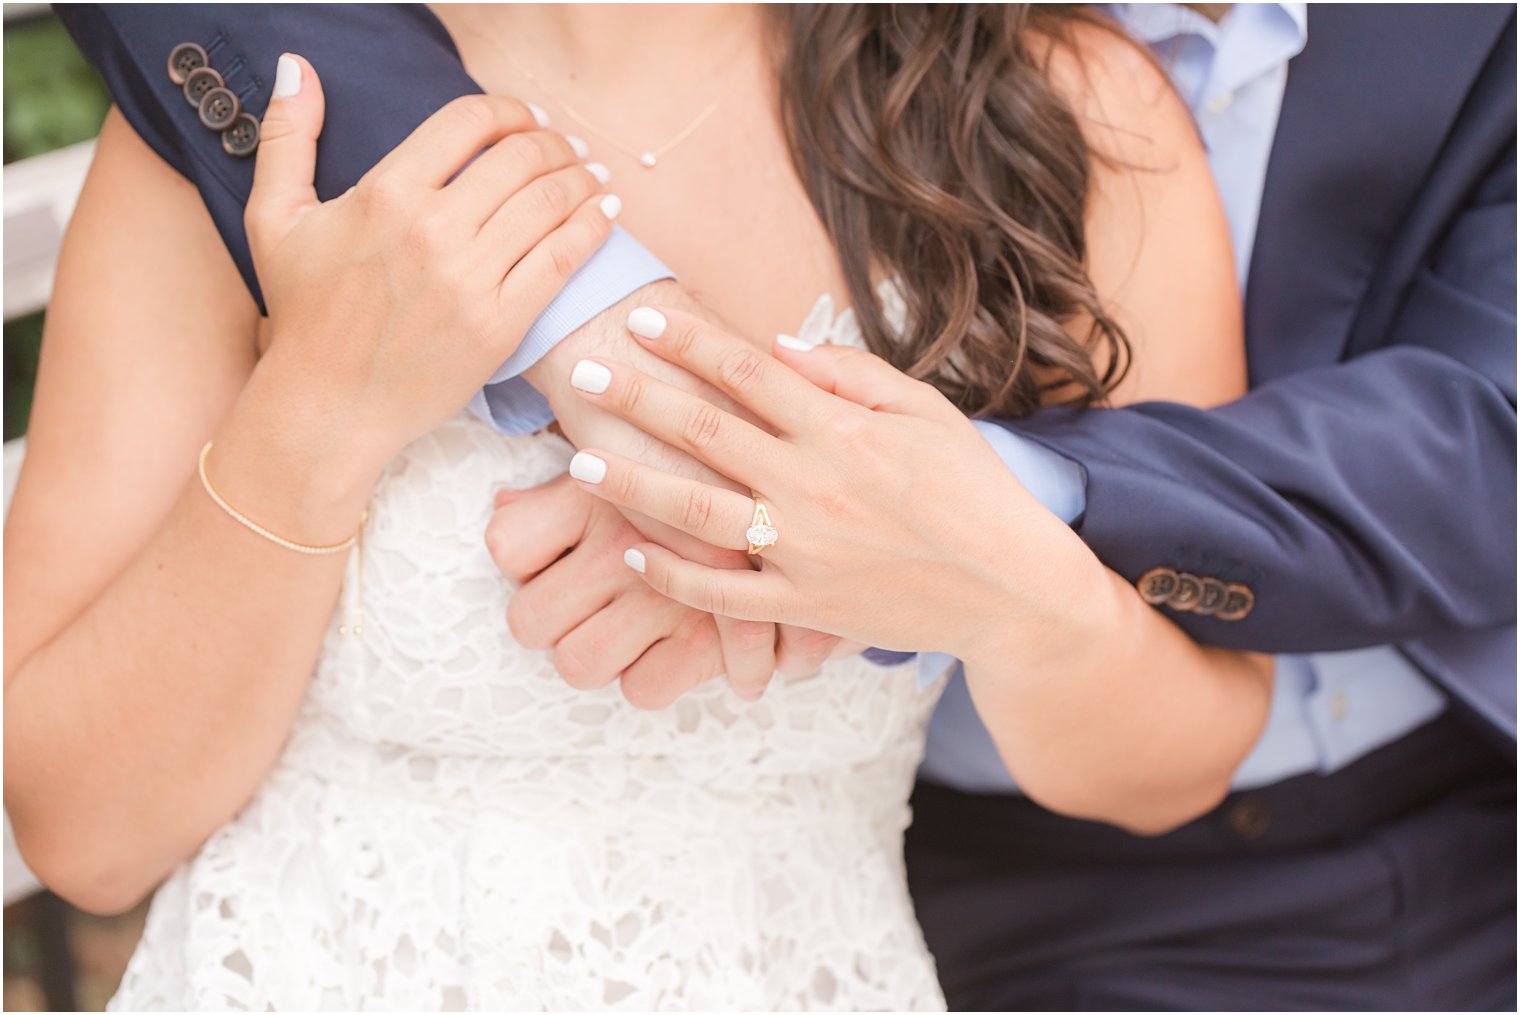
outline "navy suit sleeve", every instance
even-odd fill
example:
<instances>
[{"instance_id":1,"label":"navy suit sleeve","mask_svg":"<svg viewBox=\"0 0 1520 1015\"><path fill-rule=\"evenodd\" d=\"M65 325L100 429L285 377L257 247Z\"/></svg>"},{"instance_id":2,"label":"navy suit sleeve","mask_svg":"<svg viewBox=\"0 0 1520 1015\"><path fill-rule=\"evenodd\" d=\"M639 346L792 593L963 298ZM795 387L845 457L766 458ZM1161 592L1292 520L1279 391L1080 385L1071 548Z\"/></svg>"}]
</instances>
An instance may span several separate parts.
<instances>
[{"instance_id":1,"label":"navy suit sleeve","mask_svg":"<svg viewBox=\"0 0 1520 1015\"><path fill-rule=\"evenodd\" d=\"M452 41L442 24L423 5L355 4L63 4L55 10L87 60L96 67L128 122L154 151L198 187L251 293L262 303L243 225L243 209L252 184L253 159L227 155L218 134L206 128L166 72L169 53L181 42L195 42L207 49L212 63L249 112L260 119L269 101L278 55L289 50L307 58L322 77L327 113L318 151L316 190L324 201L344 192L433 112L455 97L482 91L464 70Z\"/></svg>"},{"instance_id":2,"label":"navy suit sleeve","mask_svg":"<svg viewBox=\"0 0 1520 1015\"><path fill-rule=\"evenodd\" d=\"M1254 611L1238 623L1169 610L1169 616L1201 642L1257 652L1310 652L1403 642L1430 633L1498 627L1514 622L1516 540L1515 289L1516 257L1515 150L1512 132L1507 146L1414 277L1392 326L1360 356L1271 380L1230 405L1204 411L1162 402L1082 413L1049 410L1017 424L1018 431L1077 461L1087 472L1087 507L1077 529L1102 560L1131 580L1158 564L1247 584L1257 593Z\"/></svg>"}]
</instances>

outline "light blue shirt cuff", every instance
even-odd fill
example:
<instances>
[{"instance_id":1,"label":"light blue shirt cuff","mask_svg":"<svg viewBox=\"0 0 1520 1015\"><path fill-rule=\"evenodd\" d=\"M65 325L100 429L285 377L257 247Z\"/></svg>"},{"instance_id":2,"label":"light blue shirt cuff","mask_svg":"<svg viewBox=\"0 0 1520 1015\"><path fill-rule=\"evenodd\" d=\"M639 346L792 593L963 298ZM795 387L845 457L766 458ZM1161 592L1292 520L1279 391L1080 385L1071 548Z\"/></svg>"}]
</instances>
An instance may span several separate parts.
<instances>
[{"instance_id":1,"label":"light blue shirt cuff","mask_svg":"<svg viewBox=\"0 0 1520 1015\"><path fill-rule=\"evenodd\" d=\"M470 399L469 409L506 435L520 435L539 430L553 420L553 414L544 398L519 376L582 325L642 286L675 276L672 271L628 233L615 225L601 248L571 277L560 293L533 322L517 350L495 372L483 390Z\"/></svg>"},{"instance_id":2,"label":"light blue shirt cuff","mask_svg":"<svg viewBox=\"0 0 1520 1015\"><path fill-rule=\"evenodd\" d=\"M1086 483L1085 472L1077 463L1040 444L995 423L983 420L973 420L973 425L1033 497L1065 523L1071 524L1085 512ZM928 687L954 663L954 658L940 653L919 655L917 677L920 688Z\"/></svg>"}]
</instances>

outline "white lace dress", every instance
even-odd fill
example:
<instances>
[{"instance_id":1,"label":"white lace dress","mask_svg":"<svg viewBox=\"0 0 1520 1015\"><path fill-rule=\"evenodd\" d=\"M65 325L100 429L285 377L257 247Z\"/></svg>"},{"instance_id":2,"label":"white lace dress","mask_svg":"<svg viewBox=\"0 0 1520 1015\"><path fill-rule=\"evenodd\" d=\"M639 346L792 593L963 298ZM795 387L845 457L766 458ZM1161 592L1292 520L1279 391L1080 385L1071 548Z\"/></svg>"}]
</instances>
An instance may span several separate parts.
<instances>
[{"instance_id":1,"label":"white lace dress","mask_svg":"<svg viewBox=\"0 0 1520 1015\"><path fill-rule=\"evenodd\" d=\"M745 705L720 682L703 686L663 712L638 712L612 686L591 694L572 690L556 676L547 655L515 645L503 619L510 592L482 541L496 489L536 485L563 471L573 449L550 433L508 439L463 415L399 454L376 489L367 539L363 638L339 634L340 604L288 745L253 800L162 885L112 1010L440 1010L943 1009L944 1003L907 894L902 853L909 794L936 691L918 691L912 665L883 669L858 658L832 662L816 677L773 684L761 702ZM822 301L807 325L812 337L852 337L852 320Z\"/></svg>"}]
</instances>

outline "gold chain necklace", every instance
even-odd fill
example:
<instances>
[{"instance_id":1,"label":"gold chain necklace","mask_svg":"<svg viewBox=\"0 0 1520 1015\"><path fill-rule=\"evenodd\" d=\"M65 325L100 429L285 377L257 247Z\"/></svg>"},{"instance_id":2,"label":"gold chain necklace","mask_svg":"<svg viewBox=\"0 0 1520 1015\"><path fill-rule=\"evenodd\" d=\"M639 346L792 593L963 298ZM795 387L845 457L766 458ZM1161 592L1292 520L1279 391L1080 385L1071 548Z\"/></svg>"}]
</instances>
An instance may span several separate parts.
<instances>
[{"instance_id":1,"label":"gold chain necklace","mask_svg":"<svg viewBox=\"0 0 1520 1015\"><path fill-rule=\"evenodd\" d=\"M721 106L736 87L736 83L708 105L689 123L663 144L653 148L644 148L628 145L593 122L562 100L555 101L568 117L587 130L595 134L616 150L648 169L654 169L661 159L696 132ZM484 41L508 62L519 70L548 96L552 94L551 88L522 61L515 58L495 39L478 31L470 30L471 34Z\"/></svg>"}]
</instances>

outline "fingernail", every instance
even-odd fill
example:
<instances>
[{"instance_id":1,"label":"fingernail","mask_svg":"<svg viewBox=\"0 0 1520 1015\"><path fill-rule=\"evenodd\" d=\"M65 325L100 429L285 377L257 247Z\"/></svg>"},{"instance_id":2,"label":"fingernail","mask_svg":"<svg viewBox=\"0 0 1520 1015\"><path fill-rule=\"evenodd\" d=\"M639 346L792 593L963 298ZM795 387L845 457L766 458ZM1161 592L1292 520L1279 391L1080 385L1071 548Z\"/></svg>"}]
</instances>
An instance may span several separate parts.
<instances>
[{"instance_id":1,"label":"fingernail","mask_svg":"<svg viewBox=\"0 0 1520 1015\"><path fill-rule=\"evenodd\" d=\"M598 394L605 392L609 386L612 378L610 370L601 364L590 360L581 360L574 366L570 380L573 387L589 393Z\"/></svg>"},{"instance_id":2,"label":"fingernail","mask_svg":"<svg viewBox=\"0 0 1520 1015\"><path fill-rule=\"evenodd\" d=\"M779 346L793 351L808 352L815 348L816 344L796 337L784 334L778 334L775 341Z\"/></svg>"},{"instance_id":3,"label":"fingernail","mask_svg":"<svg viewBox=\"0 0 1520 1015\"><path fill-rule=\"evenodd\" d=\"M667 321L664 315L652 308L646 307L639 307L631 311L627 319L627 326L630 331L639 336L649 339L656 339L662 336L667 326Z\"/></svg>"},{"instance_id":4,"label":"fingernail","mask_svg":"<svg viewBox=\"0 0 1520 1015\"><path fill-rule=\"evenodd\" d=\"M602 212L609 220L615 219L621 211L622 203L619 197L613 194L609 194L602 199L599 205Z\"/></svg>"},{"instance_id":5,"label":"fingernail","mask_svg":"<svg viewBox=\"0 0 1520 1015\"><path fill-rule=\"evenodd\" d=\"M526 103L527 107L530 111L539 127L547 127L550 122L549 116L544 109L537 105L532 103Z\"/></svg>"},{"instance_id":6,"label":"fingernail","mask_svg":"<svg viewBox=\"0 0 1520 1015\"><path fill-rule=\"evenodd\" d=\"M589 153L589 146L584 140L577 136L567 134L563 136L578 158L584 159Z\"/></svg>"},{"instance_id":7,"label":"fingernail","mask_svg":"<svg viewBox=\"0 0 1520 1015\"><path fill-rule=\"evenodd\" d=\"M605 185L610 181L611 177L610 170L604 164L597 162L585 163L585 169L598 180L598 182Z\"/></svg>"},{"instance_id":8,"label":"fingernail","mask_svg":"<svg viewBox=\"0 0 1520 1015\"><path fill-rule=\"evenodd\" d=\"M300 64L291 56L287 54L280 56L277 62L277 69L273 91L273 95L278 98L288 98L296 96L300 92L302 75Z\"/></svg>"},{"instance_id":9,"label":"fingernail","mask_svg":"<svg viewBox=\"0 0 1520 1015\"><path fill-rule=\"evenodd\" d=\"M623 557L625 564L638 573L643 574L646 570L646 562L645 555L640 551L634 548L629 548L625 552Z\"/></svg>"},{"instance_id":10,"label":"fingernail","mask_svg":"<svg viewBox=\"0 0 1520 1015\"><path fill-rule=\"evenodd\" d=\"M607 467L605 460L581 450L573 456L569 465L569 474L575 479L592 484L599 484L605 477Z\"/></svg>"}]
</instances>

